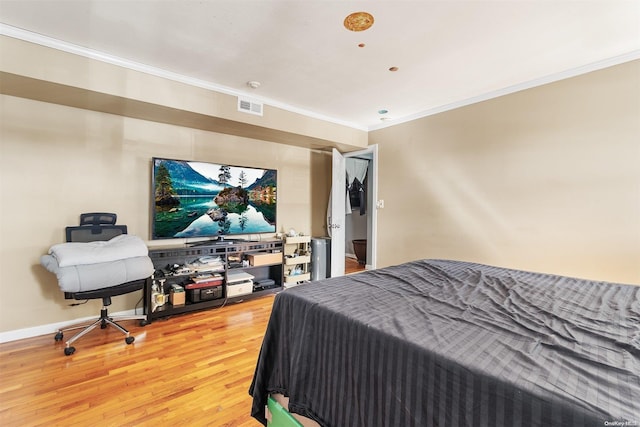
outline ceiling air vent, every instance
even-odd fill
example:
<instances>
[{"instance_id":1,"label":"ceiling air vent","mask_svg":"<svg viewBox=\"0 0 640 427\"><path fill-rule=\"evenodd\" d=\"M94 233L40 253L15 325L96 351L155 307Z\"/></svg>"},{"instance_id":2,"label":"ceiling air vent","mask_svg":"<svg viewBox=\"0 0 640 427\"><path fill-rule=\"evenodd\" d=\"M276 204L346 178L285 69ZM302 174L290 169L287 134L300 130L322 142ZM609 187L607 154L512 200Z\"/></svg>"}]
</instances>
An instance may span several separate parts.
<instances>
[{"instance_id":1,"label":"ceiling air vent","mask_svg":"<svg viewBox=\"0 0 640 427\"><path fill-rule=\"evenodd\" d=\"M242 98L238 97L238 111L239 111L256 115L263 116L263 104L246 98Z\"/></svg>"}]
</instances>

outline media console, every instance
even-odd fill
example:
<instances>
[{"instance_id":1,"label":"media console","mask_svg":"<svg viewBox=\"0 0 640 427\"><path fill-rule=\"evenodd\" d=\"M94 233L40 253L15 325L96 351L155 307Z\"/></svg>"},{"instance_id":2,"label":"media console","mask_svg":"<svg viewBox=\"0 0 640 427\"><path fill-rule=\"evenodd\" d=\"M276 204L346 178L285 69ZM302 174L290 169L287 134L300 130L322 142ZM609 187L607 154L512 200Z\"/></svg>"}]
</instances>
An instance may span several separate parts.
<instances>
[{"instance_id":1,"label":"media console","mask_svg":"<svg viewBox=\"0 0 640 427\"><path fill-rule=\"evenodd\" d=\"M144 312L149 323L156 319L198 310L203 310L218 307L228 302L235 302L277 292L282 290L284 278L283 257L283 242L278 239L261 241L207 242L192 246L179 246L153 247L148 250L156 272L153 281L148 281L144 293Z\"/></svg>"}]
</instances>

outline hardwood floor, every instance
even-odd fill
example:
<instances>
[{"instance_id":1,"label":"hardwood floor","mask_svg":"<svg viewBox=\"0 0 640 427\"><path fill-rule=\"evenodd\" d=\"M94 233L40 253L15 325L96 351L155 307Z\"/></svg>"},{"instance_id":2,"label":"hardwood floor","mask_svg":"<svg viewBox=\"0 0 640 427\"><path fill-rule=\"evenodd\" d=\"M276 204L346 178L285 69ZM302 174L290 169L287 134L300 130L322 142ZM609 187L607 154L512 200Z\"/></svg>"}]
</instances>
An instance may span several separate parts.
<instances>
[{"instance_id":1,"label":"hardwood floor","mask_svg":"<svg viewBox=\"0 0 640 427\"><path fill-rule=\"evenodd\" d=\"M345 274L350 274L359 272L365 270L365 266L358 263L358 262L355 258L345 257Z\"/></svg>"},{"instance_id":2,"label":"hardwood floor","mask_svg":"<svg viewBox=\"0 0 640 427\"><path fill-rule=\"evenodd\" d=\"M76 353L70 356L63 355L64 342L54 342L54 334L0 344L0 426L167 426L217 426L259 427L260 423L250 417L251 399L248 392L266 325L270 314L274 295L212 310L177 316L141 327L135 322L122 322L137 339L131 346L125 344L123 335L111 328L95 330L75 343Z\"/></svg>"}]
</instances>

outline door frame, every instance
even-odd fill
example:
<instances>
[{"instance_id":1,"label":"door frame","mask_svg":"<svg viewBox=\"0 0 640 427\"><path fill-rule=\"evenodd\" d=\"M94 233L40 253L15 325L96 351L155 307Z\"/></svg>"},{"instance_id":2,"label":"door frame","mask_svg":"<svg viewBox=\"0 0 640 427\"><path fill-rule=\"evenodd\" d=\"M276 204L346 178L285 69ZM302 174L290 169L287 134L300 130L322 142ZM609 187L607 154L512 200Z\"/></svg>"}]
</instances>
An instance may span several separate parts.
<instances>
[{"instance_id":1,"label":"door frame","mask_svg":"<svg viewBox=\"0 0 640 427\"><path fill-rule=\"evenodd\" d=\"M340 232L332 232L331 253L331 277L344 276L345 238L345 223L344 200L346 196L346 191L344 187L345 177L345 159L351 157L367 158L370 162L368 172L367 219L367 263L364 268L368 270L377 268L377 233L378 167L378 145L372 145L365 149L343 154L334 149L332 165L338 165L343 169L339 171L332 170L332 185L330 209L330 223L326 226ZM342 199L342 203L333 203L334 198ZM339 160L338 156L344 157Z\"/></svg>"}]
</instances>

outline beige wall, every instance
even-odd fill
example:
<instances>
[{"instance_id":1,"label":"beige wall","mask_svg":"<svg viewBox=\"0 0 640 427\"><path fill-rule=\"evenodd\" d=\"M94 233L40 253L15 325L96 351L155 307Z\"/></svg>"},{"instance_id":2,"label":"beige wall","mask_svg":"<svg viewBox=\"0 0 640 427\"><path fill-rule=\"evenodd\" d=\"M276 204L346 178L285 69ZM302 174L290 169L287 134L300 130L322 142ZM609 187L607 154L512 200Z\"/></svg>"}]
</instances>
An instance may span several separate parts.
<instances>
[{"instance_id":1,"label":"beige wall","mask_svg":"<svg viewBox=\"0 0 640 427\"><path fill-rule=\"evenodd\" d=\"M278 169L278 226L284 230L293 227L299 231L320 233L326 208L326 201L321 201L312 189L312 174L321 181L321 197L327 197L328 156L303 148L134 119L8 96L0 95L0 199L0 332L65 321L81 317L97 315L100 304L96 301L77 307L68 307L53 275L45 271L39 264L39 258L52 245L64 240L64 226L77 224L80 213L92 211L116 212L120 223L129 225L131 232L149 240L151 160L153 156L210 161ZM140 295L130 295L113 299L112 312L133 308ZM312 223L320 224L320 230L312 230Z\"/></svg>"},{"instance_id":2,"label":"beige wall","mask_svg":"<svg viewBox=\"0 0 640 427\"><path fill-rule=\"evenodd\" d=\"M379 144L379 199L386 200L378 220L378 266L384 266L420 258L451 258L604 280L640 283L640 60L370 133L369 144ZM144 76L135 73L136 93L146 100L135 107L170 115L137 118L63 105L68 94L96 96L96 92L79 92L45 82L34 82L29 64L38 59L42 68L51 56L58 71L66 59L55 52L29 48L22 52L26 66L13 55L0 66L22 89L0 84L1 91L21 97L0 94L0 332L49 324L97 314L99 302L71 308L58 289L54 276L39 266L39 258L51 245L63 241L63 227L77 223L81 211L114 211L131 232L149 238L150 160L153 156L205 160L279 169L278 225L282 229L291 228L323 236L329 182L330 156L315 150L317 142L345 148L345 141L361 143L361 135L341 128L309 125L308 132L288 131L279 119L276 134L268 128L234 121L234 129L215 130L219 123L214 112L201 113L193 102L187 119L181 116L185 106L171 110L149 97L159 81L146 85ZM32 82L57 91L52 103L40 102L37 95L28 95ZM130 295L114 299L113 312L132 308L139 297ZM199 100L203 90L167 82L172 89L179 86ZM0 39L2 50L18 48L12 41ZM100 101L112 101L123 94L100 94ZM287 141L282 145L267 140ZM298 138L308 141L295 145ZM187 95L178 97L184 104Z\"/></svg>"},{"instance_id":3,"label":"beige wall","mask_svg":"<svg viewBox=\"0 0 640 427\"><path fill-rule=\"evenodd\" d=\"M131 233L149 238L151 160L153 156L220 162L279 169L278 226L281 230L294 228L302 232L323 235L329 185L330 157L316 149L331 147L346 149L366 146L367 132L289 112L265 104L263 118L236 112L236 97L135 71L8 37L0 38L0 140L0 333L66 321L99 313L99 302L93 301L84 306L70 308L57 287L55 277L39 266L39 257L53 244L64 241L63 226L77 224L80 213L90 211L112 211L119 214L119 223L128 224ZM111 311L119 311L134 308L139 296L129 295L114 299Z\"/></svg>"},{"instance_id":4,"label":"beige wall","mask_svg":"<svg viewBox=\"0 0 640 427\"><path fill-rule=\"evenodd\" d=\"M237 97L187 83L165 78L5 36L0 36L0 93L20 97L158 122L172 124L204 130L316 149L334 147L344 151L367 147L367 131L295 113L265 104L262 117L237 111Z\"/></svg>"},{"instance_id":5,"label":"beige wall","mask_svg":"<svg viewBox=\"0 0 640 427\"><path fill-rule=\"evenodd\" d=\"M379 144L380 162L380 181L379 198L385 200L385 208L378 212L378 259L381 266L422 258L451 258L588 278L640 284L640 60L369 133L369 144Z\"/></svg>"}]
</instances>

